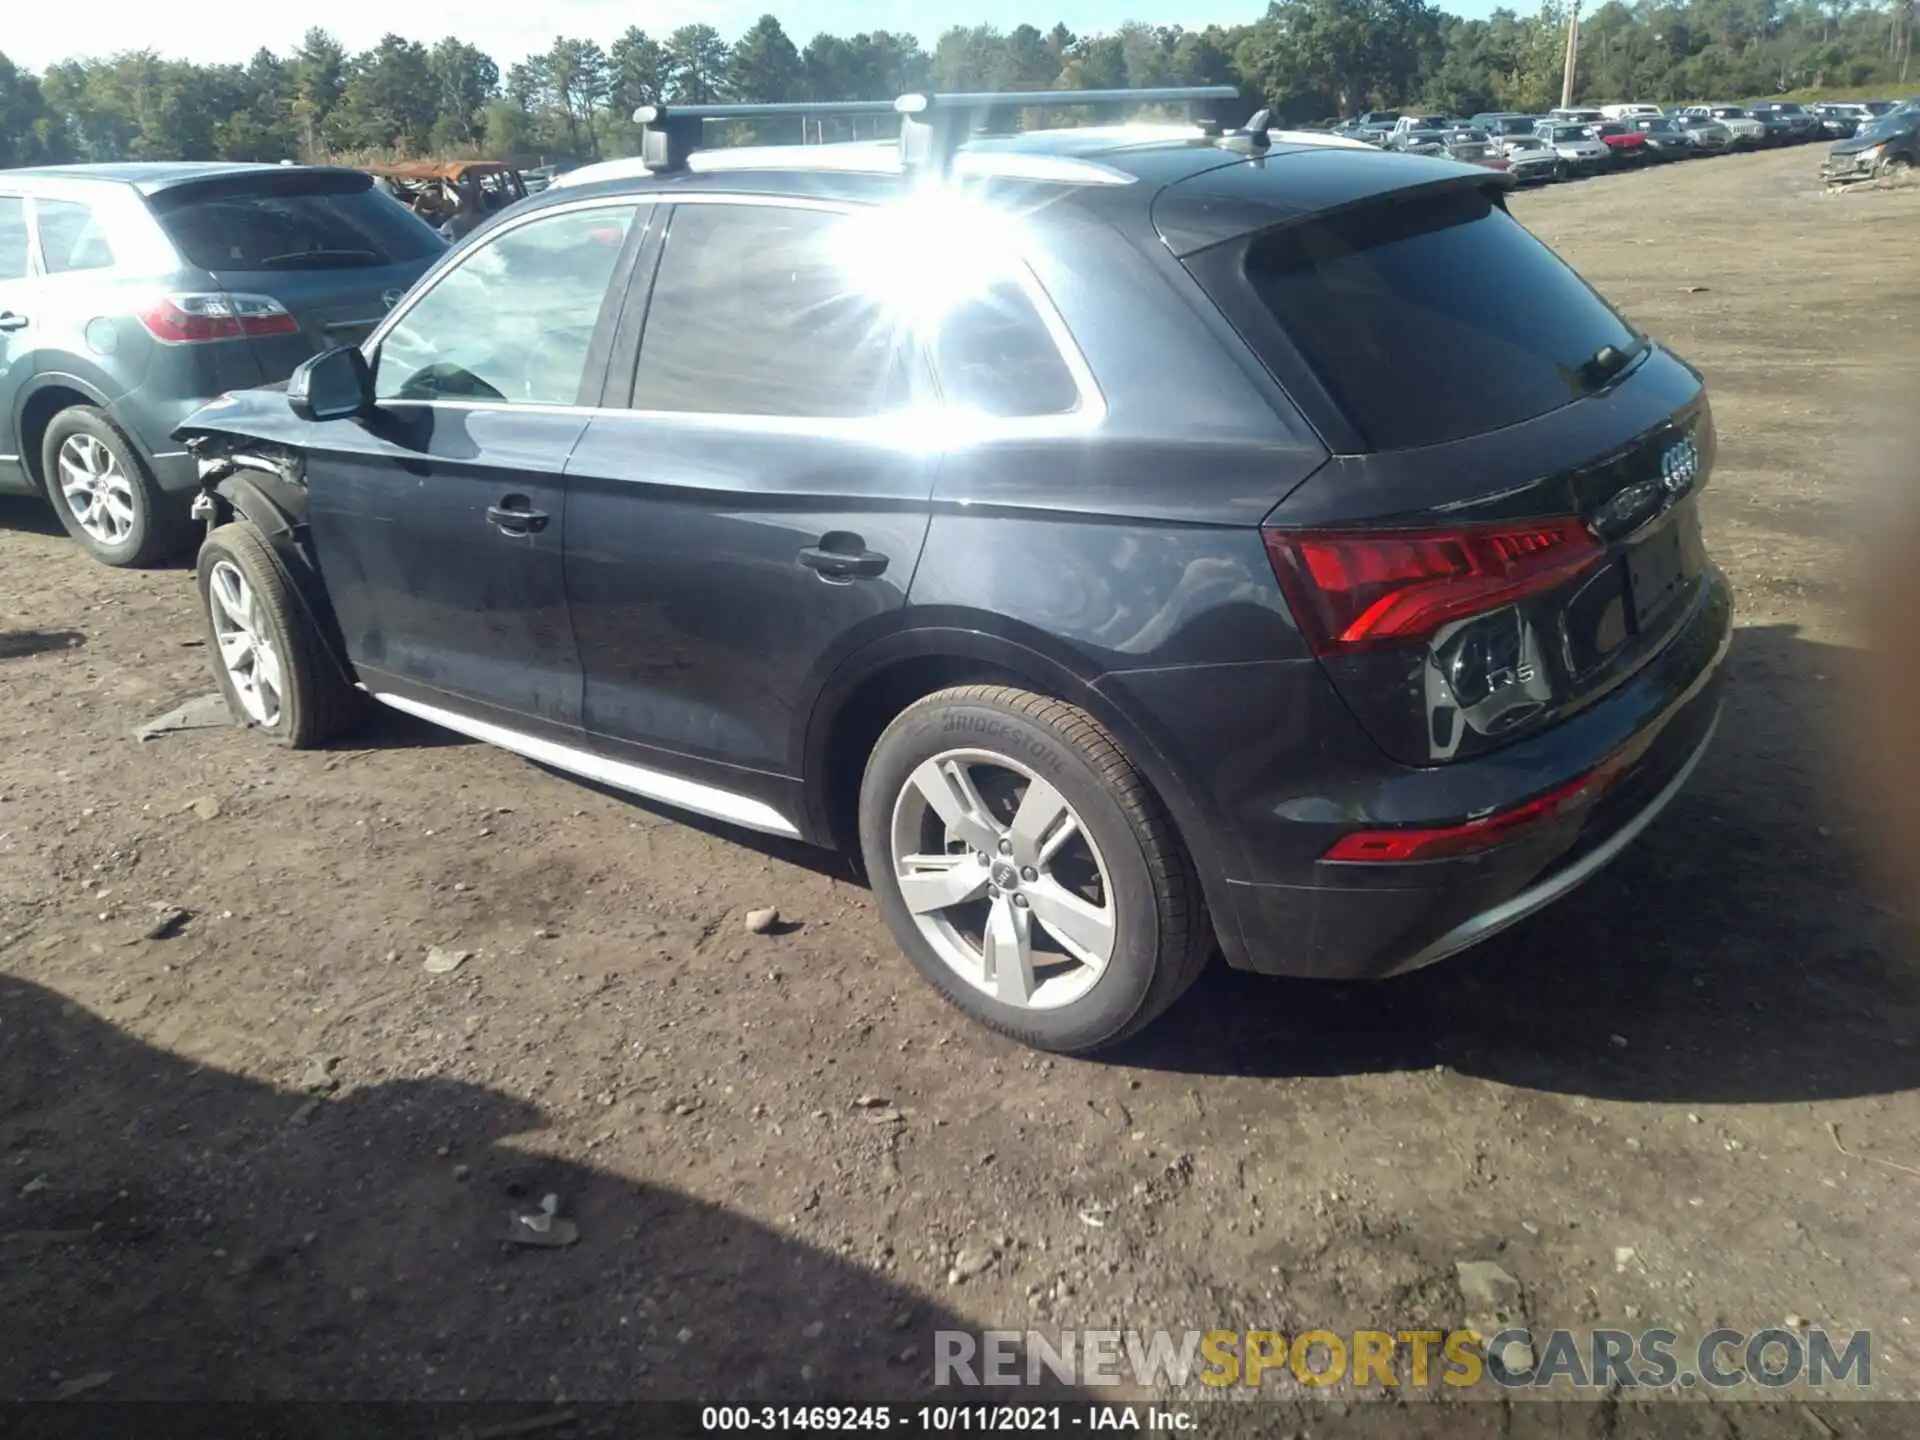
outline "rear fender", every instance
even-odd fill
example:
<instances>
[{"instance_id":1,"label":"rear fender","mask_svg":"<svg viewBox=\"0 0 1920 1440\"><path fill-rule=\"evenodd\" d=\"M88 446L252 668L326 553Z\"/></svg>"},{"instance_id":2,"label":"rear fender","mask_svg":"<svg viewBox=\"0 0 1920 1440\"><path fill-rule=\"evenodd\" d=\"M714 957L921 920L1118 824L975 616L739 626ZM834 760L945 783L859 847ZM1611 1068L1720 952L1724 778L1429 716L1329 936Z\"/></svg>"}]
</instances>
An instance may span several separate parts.
<instances>
[{"instance_id":1,"label":"rear fender","mask_svg":"<svg viewBox=\"0 0 1920 1440\"><path fill-rule=\"evenodd\" d=\"M235 457L221 460L203 459L203 492L195 503L195 515L206 520L210 531L221 524L237 522L249 525L264 539L285 584L328 652L329 661L350 686L358 683L313 550L306 512L307 493L304 485L274 461ZM274 468L248 468L254 463Z\"/></svg>"},{"instance_id":2,"label":"rear fender","mask_svg":"<svg viewBox=\"0 0 1920 1440\"><path fill-rule=\"evenodd\" d=\"M1225 918L1235 913L1225 903L1225 876L1246 872L1214 806L1190 781L1153 717L1131 703L1126 689L1103 686L1099 673L1049 651L1041 638L994 633L995 618L978 614L970 625L961 616L948 616L949 623L899 631L875 641L847 659L817 692L799 741L803 761L810 833L828 844L841 840L832 814L830 744L844 708L868 681L903 663L936 657L980 666L1002 680L1078 705L1110 732L1167 809L1195 865L1210 912ZM1238 937L1223 932L1218 936L1231 955Z\"/></svg>"}]
</instances>

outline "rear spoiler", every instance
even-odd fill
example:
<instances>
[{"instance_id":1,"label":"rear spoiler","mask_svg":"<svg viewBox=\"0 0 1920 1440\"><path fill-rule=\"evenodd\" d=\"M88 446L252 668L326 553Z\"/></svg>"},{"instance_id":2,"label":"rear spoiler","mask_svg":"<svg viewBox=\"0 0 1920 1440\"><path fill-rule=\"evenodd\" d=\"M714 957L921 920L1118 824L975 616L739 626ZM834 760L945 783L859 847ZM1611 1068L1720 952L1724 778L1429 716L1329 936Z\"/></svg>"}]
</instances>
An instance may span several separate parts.
<instances>
[{"instance_id":1,"label":"rear spoiler","mask_svg":"<svg viewBox=\"0 0 1920 1440\"><path fill-rule=\"evenodd\" d=\"M162 211L182 204L232 196L350 194L371 189L374 179L366 172L338 166L272 166L173 181L147 194L148 204Z\"/></svg>"},{"instance_id":2,"label":"rear spoiler","mask_svg":"<svg viewBox=\"0 0 1920 1440\"><path fill-rule=\"evenodd\" d=\"M1272 151L1255 165L1227 163L1168 185L1153 202L1152 221L1168 248L1180 258L1253 234L1337 215L1359 208L1459 191L1483 191L1500 204L1517 183L1512 173L1460 162L1367 149L1366 155L1348 148L1324 145Z\"/></svg>"}]
</instances>

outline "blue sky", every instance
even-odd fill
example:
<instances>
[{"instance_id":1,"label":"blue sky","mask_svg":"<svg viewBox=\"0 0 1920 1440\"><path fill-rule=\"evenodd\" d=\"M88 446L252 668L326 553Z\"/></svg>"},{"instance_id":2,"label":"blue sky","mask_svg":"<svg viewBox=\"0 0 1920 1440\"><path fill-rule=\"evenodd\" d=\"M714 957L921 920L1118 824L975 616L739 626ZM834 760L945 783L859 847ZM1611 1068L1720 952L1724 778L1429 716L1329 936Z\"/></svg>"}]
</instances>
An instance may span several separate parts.
<instances>
[{"instance_id":1,"label":"blue sky","mask_svg":"<svg viewBox=\"0 0 1920 1440\"><path fill-rule=\"evenodd\" d=\"M1048 29L1057 18L1076 30L1107 30L1128 19L1188 25L1247 22L1265 11L1265 0L1062 0L1039 15L1023 0L927 0L893 5L826 0L781 5L765 0L526 0L469 0L465 5L397 4L392 0L336 0L319 7L212 0L177 9L147 0L103 0L82 10L41 0L6 0L7 20L0 27L0 48L17 64L36 71L59 59L149 48L174 57L211 63L243 60L262 46L283 52L291 48L309 23L319 16L350 49L367 48L389 29L428 43L452 32L484 49L504 65L546 48L557 34L594 38L604 45L631 23L660 36L681 24L705 21L732 39L770 8L801 44L818 30L848 33L879 28L915 33L926 45L953 24L990 23L1005 29L1027 21ZM1485 14L1492 0L1456 0L1441 7L1463 14Z\"/></svg>"}]
</instances>

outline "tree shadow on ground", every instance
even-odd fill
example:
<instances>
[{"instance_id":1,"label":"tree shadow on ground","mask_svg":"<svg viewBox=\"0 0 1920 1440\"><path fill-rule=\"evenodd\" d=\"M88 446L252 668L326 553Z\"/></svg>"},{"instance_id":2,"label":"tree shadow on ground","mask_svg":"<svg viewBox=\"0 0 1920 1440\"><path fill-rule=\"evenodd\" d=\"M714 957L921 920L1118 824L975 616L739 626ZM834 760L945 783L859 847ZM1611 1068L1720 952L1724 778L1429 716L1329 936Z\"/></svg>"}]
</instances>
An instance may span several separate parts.
<instances>
[{"instance_id":1,"label":"tree shadow on ground","mask_svg":"<svg viewBox=\"0 0 1920 1440\"><path fill-rule=\"evenodd\" d=\"M692 1197L536 1153L543 1114L525 1101L452 1079L393 1079L345 1087L323 1100L196 1064L144 1043L55 992L0 974L0 1306L12 1319L0 1359L0 1399L44 1399L76 1384L94 1399L516 1400L913 1398L927 1392L935 1331L969 1326L881 1275ZM580 1232L571 1248L537 1249L507 1243L514 1213L534 1211L549 1193Z\"/></svg>"}]
</instances>

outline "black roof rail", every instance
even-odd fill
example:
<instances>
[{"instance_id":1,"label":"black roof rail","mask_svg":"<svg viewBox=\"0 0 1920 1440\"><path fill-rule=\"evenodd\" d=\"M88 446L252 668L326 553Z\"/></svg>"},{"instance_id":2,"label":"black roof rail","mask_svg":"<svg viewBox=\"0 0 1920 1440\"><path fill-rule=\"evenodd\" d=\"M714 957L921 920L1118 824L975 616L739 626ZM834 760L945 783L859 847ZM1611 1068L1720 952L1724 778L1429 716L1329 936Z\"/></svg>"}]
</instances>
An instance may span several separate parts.
<instances>
[{"instance_id":1,"label":"black roof rail","mask_svg":"<svg viewBox=\"0 0 1920 1440\"><path fill-rule=\"evenodd\" d=\"M646 104L635 109L632 119L643 127L641 157L648 169L657 173L684 170L689 155L701 147L704 122L783 118L895 114L895 101L849 101L845 102L784 102L691 105Z\"/></svg>"},{"instance_id":2,"label":"black roof rail","mask_svg":"<svg viewBox=\"0 0 1920 1440\"><path fill-rule=\"evenodd\" d=\"M1232 85L1124 89L984 92L911 93L900 96L892 105L902 115L901 148L903 166L943 174L970 133L1011 129L1013 116L1021 109L1030 107L1061 108L1156 104L1185 104L1191 107L1205 103L1239 100L1241 91Z\"/></svg>"},{"instance_id":3,"label":"black roof rail","mask_svg":"<svg viewBox=\"0 0 1920 1440\"><path fill-rule=\"evenodd\" d=\"M1241 100L1241 91L1232 85L1123 89L980 92L909 92L892 101L792 102L688 105L645 104L633 111L633 119L642 126L642 160L655 173L685 170L689 156L700 147L705 122L772 118L899 114L902 167L944 173L969 134L1010 131L1019 110L1036 106L1050 109L1182 103L1190 108Z\"/></svg>"}]
</instances>

